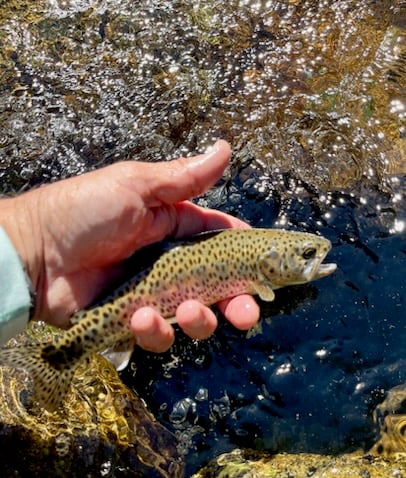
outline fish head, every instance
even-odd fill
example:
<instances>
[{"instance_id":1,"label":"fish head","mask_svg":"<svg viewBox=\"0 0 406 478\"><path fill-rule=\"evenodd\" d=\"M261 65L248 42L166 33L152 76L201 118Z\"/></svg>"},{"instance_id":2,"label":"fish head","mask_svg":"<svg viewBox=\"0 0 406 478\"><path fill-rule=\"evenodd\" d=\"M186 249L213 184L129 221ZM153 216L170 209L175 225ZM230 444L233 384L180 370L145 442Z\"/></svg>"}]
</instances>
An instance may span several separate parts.
<instances>
[{"instance_id":1,"label":"fish head","mask_svg":"<svg viewBox=\"0 0 406 478\"><path fill-rule=\"evenodd\" d=\"M303 284L327 276L336 270L336 264L332 263L327 264L323 264L323 261L330 250L332 246L330 241L324 237L313 234L293 231L285 231L281 230L276 232L276 237L272 237L269 242L269 246L265 254L260 258L259 263L260 272L263 277L272 284L272 288L276 289L282 287L290 285Z\"/></svg>"}]
</instances>

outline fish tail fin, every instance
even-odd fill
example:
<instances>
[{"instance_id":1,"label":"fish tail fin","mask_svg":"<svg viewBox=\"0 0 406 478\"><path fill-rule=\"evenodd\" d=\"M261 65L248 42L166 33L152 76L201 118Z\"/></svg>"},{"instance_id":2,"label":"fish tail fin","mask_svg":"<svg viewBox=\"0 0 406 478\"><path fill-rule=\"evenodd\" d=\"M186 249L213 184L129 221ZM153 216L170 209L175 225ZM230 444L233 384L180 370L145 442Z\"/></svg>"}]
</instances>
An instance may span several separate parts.
<instances>
[{"instance_id":1,"label":"fish tail fin","mask_svg":"<svg viewBox=\"0 0 406 478\"><path fill-rule=\"evenodd\" d=\"M33 381L35 398L46 409L51 412L56 410L64 398L69 388L76 368L80 360L68 362L61 351L57 346L50 344L33 344L28 346L9 348L0 350L0 365L4 365L13 368L26 370L30 375Z\"/></svg>"}]
</instances>

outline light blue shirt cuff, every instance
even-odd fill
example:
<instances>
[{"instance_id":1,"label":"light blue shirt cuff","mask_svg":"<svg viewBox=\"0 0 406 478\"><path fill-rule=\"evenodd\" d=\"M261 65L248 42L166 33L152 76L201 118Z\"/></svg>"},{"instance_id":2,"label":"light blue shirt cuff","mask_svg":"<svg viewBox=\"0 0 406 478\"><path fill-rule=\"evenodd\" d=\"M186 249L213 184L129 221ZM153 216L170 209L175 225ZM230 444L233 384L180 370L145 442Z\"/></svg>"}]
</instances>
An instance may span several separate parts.
<instances>
[{"instance_id":1,"label":"light blue shirt cuff","mask_svg":"<svg viewBox=\"0 0 406 478\"><path fill-rule=\"evenodd\" d=\"M31 305L30 288L30 283L23 266L22 262L9 238L2 227L0 225L0 346L7 342L11 338L21 332L26 328L29 318L29 313Z\"/></svg>"}]
</instances>

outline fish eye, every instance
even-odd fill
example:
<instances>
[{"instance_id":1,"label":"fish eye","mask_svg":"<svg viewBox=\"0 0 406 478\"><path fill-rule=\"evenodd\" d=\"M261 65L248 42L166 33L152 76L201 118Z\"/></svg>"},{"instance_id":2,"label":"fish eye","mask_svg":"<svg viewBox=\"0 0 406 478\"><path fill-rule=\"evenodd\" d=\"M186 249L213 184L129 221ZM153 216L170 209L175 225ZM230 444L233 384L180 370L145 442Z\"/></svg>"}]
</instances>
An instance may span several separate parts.
<instances>
[{"instance_id":1,"label":"fish eye","mask_svg":"<svg viewBox=\"0 0 406 478\"><path fill-rule=\"evenodd\" d=\"M317 251L316 248L312 247L309 247L305 249L302 254L303 259L307 260L311 259L315 257Z\"/></svg>"}]
</instances>

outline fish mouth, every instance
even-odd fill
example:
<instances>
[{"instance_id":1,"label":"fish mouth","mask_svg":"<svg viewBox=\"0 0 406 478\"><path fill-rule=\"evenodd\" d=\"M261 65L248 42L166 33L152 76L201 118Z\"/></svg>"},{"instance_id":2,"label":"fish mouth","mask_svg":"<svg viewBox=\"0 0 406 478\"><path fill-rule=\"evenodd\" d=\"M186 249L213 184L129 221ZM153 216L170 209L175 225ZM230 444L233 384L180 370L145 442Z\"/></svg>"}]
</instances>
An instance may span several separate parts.
<instances>
[{"instance_id":1,"label":"fish mouth","mask_svg":"<svg viewBox=\"0 0 406 478\"><path fill-rule=\"evenodd\" d=\"M331 274L336 270L337 266L337 264L333 263L327 263L323 264L324 263L320 264L315 273L314 279L316 279L324 277Z\"/></svg>"},{"instance_id":2,"label":"fish mouth","mask_svg":"<svg viewBox=\"0 0 406 478\"><path fill-rule=\"evenodd\" d=\"M314 260L314 261L309 263L306 267L303 272L303 277L305 278L305 282L310 282L329 275L333 273L336 270L337 266L335 263L322 263L319 261Z\"/></svg>"}]
</instances>

